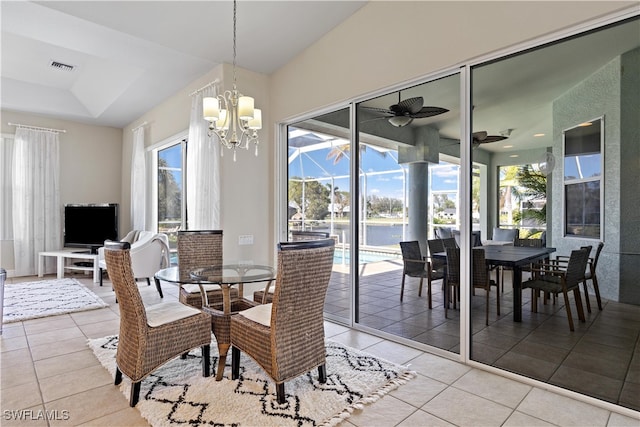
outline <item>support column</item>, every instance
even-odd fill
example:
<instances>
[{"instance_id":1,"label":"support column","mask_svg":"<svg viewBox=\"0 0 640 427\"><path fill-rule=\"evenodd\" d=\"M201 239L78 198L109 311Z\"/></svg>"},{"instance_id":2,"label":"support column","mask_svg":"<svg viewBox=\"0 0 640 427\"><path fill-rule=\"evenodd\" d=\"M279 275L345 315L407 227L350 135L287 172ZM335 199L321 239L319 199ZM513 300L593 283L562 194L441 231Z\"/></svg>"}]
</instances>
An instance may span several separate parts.
<instances>
[{"instance_id":1,"label":"support column","mask_svg":"<svg viewBox=\"0 0 640 427\"><path fill-rule=\"evenodd\" d=\"M420 244L421 249L423 254L426 254L428 207L428 162L415 162L409 164L409 177L408 196L409 202L408 219L408 231L407 240L417 240Z\"/></svg>"}]
</instances>

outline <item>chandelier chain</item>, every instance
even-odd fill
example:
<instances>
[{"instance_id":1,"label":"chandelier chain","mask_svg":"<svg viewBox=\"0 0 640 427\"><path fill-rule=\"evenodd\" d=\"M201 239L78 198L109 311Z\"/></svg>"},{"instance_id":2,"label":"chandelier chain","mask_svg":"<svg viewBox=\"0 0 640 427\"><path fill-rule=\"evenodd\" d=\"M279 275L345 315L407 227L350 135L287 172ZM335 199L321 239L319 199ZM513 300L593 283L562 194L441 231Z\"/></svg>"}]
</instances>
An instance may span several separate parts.
<instances>
[{"instance_id":1,"label":"chandelier chain","mask_svg":"<svg viewBox=\"0 0 640 427\"><path fill-rule=\"evenodd\" d=\"M236 13L237 7L236 0L234 0L233 5L233 84L234 90L236 87L236 53L237 49L236 48L237 40L236 42L237 15L237 11Z\"/></svg>"},{"instance_id":2,"label":"chandelier chain","mask_svg":"<svg viewBox=\"0 0 640 427\"><path fill-rule=\"evenodd\" d=\"M216 136L220 143L220 152L222 156L225 148L233 150L233 160L236 161L236 148L249 149L249 143L255 143L255 155L258 156L258 130L262 128L262 113L260 109L254 108L254 98L247 96L243 96L237 89L237 77L236 73L237 59L237 0L233 0L233 89L213 97L203 97L203 111L204 119L209 121L209 137Z\"/></svg>"}]
</instances>

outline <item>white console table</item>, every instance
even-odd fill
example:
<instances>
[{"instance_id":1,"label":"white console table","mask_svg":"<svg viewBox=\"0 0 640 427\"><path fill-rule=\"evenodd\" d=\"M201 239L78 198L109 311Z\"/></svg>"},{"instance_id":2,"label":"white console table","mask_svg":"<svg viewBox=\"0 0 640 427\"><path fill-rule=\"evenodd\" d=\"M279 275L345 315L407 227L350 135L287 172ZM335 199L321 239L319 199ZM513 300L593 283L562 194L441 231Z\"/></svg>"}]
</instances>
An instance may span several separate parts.
<instances>
[{"instance_id":1,"label":"white console table","mask_svg":"<svg viewBox=\"0 0 640 427\"><path fill-rule=\"evenodd\" d=\"M98 254L92 254L86 251L75 249L62 249L64 250L39 252L38 265L38 277L43 277L44 271L44 257L55 257L57 261L57 279L63 278L65 269L69 270L86 271L93 271L93 282L98 284L100 275L98 263ZM74 264L67 264L66 260L85 260L85 262L91 262L92 266L81 266Z\"/></svg>"}]
</instances>

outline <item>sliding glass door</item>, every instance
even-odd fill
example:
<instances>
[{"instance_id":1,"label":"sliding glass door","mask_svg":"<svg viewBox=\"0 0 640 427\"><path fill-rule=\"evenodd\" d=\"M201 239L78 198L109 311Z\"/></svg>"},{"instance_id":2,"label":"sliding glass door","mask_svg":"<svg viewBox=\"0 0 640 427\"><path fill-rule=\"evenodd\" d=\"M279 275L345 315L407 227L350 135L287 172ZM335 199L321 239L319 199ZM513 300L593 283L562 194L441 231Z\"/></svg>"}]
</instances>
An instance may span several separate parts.
<instances>
[{"instance_id":1,"label":"sliding glass door","mask_svg":"<svg viewBox=\"0 0 640 427\"><path fill-rule=\"evenodd\" d=\"M352 282L350 270L351 260L351 203L350 146L349 109L343 109L330 114L323 115L289 125L287 129L288 200L287 213L287 238L291 239L293 234L299 231L311 231L325 233L336 241L336 246L333 271L325 302L325 317L347 324L351 321Z\"/></svg>"}]
</instances>

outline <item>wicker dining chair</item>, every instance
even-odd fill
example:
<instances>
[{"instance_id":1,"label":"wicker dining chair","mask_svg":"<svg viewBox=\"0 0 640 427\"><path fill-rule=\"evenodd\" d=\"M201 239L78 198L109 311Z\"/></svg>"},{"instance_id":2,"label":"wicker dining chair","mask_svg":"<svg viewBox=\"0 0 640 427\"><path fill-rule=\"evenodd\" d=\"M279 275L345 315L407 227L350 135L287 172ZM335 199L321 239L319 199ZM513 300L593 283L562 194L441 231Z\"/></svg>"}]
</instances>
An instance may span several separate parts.
<instances>
[{"instance_id":1,"label":"wicker dining chair","mask_svg":"<svg viewBox=\"0 0 640 427\"><path fill-rule=\"evenodd\" d=\"M330 238L329 232L293 230L290 233L291 236L290 241L298 241L321 240ZM271 282L269 282L264 289L254 291L253 296L253 301L261 304L273 302L273 291L271 287Z\"/></svg>"},{"instance_id":2,"label":"wicker dining chair","mask_svg":"<svg viewBox=\"0 0 640 427\"><path fill-rule=\"evenodd\" d=\"M332 271L335 242L331 239L313 241L295 242L283 242L278 245L277 272L273 302L256 306L231 317L232 373L232 379L239 378L240 352L243 352L255 360L276 384L277 402L285 403L285 394L284 383L309 371L318 368L320 383L326 382L326 357L323 312L325 297Z\"/></svg>"},{"instance_id":3,"label":"wicker dining chair","mask_svg":"<svg viewBox=\"0 0 640 427\"><path fill-rule=\"evenodd\" d=\"M188 276L190 272L197 268L222 265L223 261L223 230L180 230L178 233L178 264L180 275ZM197 308L202 308L202 297L199 286L195 284L185 284L180 287L179 301ZM207 295L207 299L210 305L221 304L223 300L221 288L217 285L203 285ZM238 297L238 290L234 288L231 291L231 296L233 300Z\"/></svg>"},{"instance_id":4,"label":"wicker dining chair","mask_svg":"<svg viewBox=\"0 0 640 427\"><path fill-rule=\"evenodd\" d=\"M203 313L199 310L176 301L163 303L145 307L136 284L131 265L129 242L105 242L105 257L107 270L119 302L120 322L116 359L115 386L121 383L123 374L129 378L132 383L129 401L130 406L135 406L139 398L141 382L151 373L165 363L198 347L202 348L202 372L204 377L208 377L210 373L211 320L209 315Z\"/></svg>"}]
</instances>

